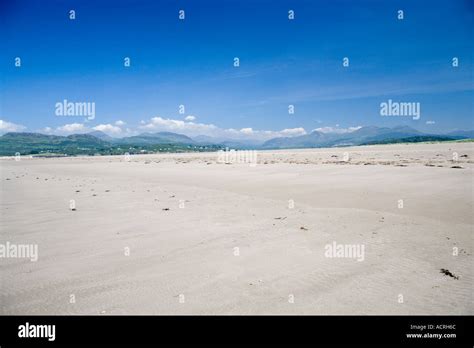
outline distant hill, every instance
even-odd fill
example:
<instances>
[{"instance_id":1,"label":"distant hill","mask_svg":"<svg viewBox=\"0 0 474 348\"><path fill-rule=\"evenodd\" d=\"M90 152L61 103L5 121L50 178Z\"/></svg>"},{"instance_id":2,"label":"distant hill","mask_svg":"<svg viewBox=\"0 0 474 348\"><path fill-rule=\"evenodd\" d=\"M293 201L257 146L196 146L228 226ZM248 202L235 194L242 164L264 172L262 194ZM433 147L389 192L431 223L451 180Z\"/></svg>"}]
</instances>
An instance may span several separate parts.
<instances>
[{"instance_id":1,"label":"distant hill","mask_svg":"<svg viewBox=\"0 0 474 348\"><path fill-rule=\"evenodd\" d=\"M457 140L452 137L440 135L421 135L417 136L403 138L389 139L374 141L369 141L365 143L361 144L362 145L388 144L403 143L408 143L429 142L433 142L448 141Z\"/></svg>"},{"instance_id":2,"label":"distant hill","mask_svg":"<svg viewBox=\"0 0 474 348\"><path fill-rule=\"evenodd\" d=\"M263 144L263 141L251 139L236 139L221 137L214 137L202 135L199 135L192 138L198 143L201 144L214 144L221 145L225 147L236 149L252 149L260 147L261 144Z\"/></svg>"},{"instance_id":3,"label":"distant hill","mask_svg":"<svg viewBox=\"0 0 474 348\"><path fill-rule=\"evenodd\" d=\"M283 137L271 139L265 142L261 147L265 149L270 149L275 148L279 149L290 148L305 148L320 147L331 146L334 141L337 137L337 135L324 133L316 131L313 131L312 133L294 137Z\"/></svg>"},{"instance_id":4,"label":"distant hill","mask_svg":"<svg viewBox=\"0 0 474 348\"><path fill-rule=\"evenodd\" d=\"M106 141L111 142L115 140L117 140L116 139L108 135L101 131L94 131L87 133L87 134L95 137L102 140Z\"/></svg>"},{"instance_id":5,"label":"distant hill","mask_svg":"<svg viewBox=\"0 0 474 348\"><path fill-rule=\"evenodd\" d=\"M13 156L17 152L23 155L58 154L65 155L93 155L98 154L105 155L109 154L140 153L171 152L216 151L222 148L220 146L211 144L204 146L205 145L196 144L194 140L184 135L169 132L151 133L147 133L136 136L123 138L119 139L110 137L104 133L99 131L95 131L87 134L75 134L67 136L46 135L38 133L6 133L0 137L0 156Z\"/></svg>"},{"instance_id":6,"label":"distant hill","mask_svg":"<svg viewBox=\"0 0 474 348\"><path fill-rule=\"evenodd\" d=\"M102 132L96 131L85 134L75 134L67 136L46 135L38 133L15 133L11 132L0 136L0 156L13 156L17 152L23 155L44 155L49 154L72 155L111 155L129 153L186 152L216 151L227 147L234 149L284 149L352 146L374 144L384 144L404 142L443 141L469 139L474 138L474 131L457 131L446 134L426 134L405 126L392 128L369 126L347 133L325 133L316 131L300 136L274 138L262 143L255 141L213 138L206 136L198 136L193 139L185 135L169 132L145 133L135 136L120 138L113 138Z\"/></svg>"},{"instance_id":7,"label":"distant hill","mask_svg":"<svg viewBox=\"0 0 474 348\"><path fill-rule=\"evenodd\" d=\"M399 139L411 137L421 135L422 133L412 128L405 126L390 128L386 127L364 127L354 132L348 134L351 142L355 145L357 145L369 142L373 142L384 141L388 139ZM364 128L370 128L370 131L366 132Z\"/></svg>"},{"instance_id":8,"label":"distant hill","mask_svg":"<svg viewBox=\"0 0 474 348\"><path fill-rule=\"evenodd\" d=\"M336 147L343 146L353 146L371 143L377 143L412 137L422 136L424 134L412 128L404 126L391 128L385 127L367 126L352 132L339 134L333 133L323 133L315 131L309 134L295 137L280 138L276 138L269 140L262 145L263 149L303 148ZM455 139L452 137L444 136L439 139Z\"/></svg>"},{"instance_id":9,"label":"distant hill","mask_svg":"<svg viewBox=\"0 0 474 348\"><path fill-rule=\"evenodd\" d=\"M447 133L446 136L451 136L465 138L474 139L474 130L467 131L457 130L459 131L455 131Z\"/></svg>"},{"instance_id":10,"label":"distant hill","mask_svg":"<svg viewBox=\"0 0 474 348\"><path fill-rule=\"evenodd\" d=\"M184 135L170 132L159 132L157 133L145 133L135 136L128 137L120 139L119 142L125 144L139 144L143 145L146 144L150 145L155 144L195 144L195 141L189 137Z\"/></svg>"},{"instance_id":11,"label":"distant hill","mask_svg":"<svg viewBox=\"0 0 474 348\"><path fill-rule=\"evenodd\" d=\"M0 155L14 155L17 151L21 154L59 153L64 154L93 154L97 151L102 151L110 147L109 143L94 136L87 134L76 134L65 137L64 136L46 135L35 133L7 133L0 137Z\"/></svg>"}]
</instances>

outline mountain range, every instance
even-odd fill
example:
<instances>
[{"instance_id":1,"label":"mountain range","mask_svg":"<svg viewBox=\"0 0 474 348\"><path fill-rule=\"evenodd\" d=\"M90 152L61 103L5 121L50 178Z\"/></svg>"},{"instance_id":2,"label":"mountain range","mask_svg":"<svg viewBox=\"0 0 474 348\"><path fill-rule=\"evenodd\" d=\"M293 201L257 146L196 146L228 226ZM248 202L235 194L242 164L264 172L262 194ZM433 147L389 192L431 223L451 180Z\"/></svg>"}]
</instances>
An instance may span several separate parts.
<instances>
[{"instance_id":1,"label":"mountain range","mask_svg":"<svg viewBox=\"0 0 474 348\"><path fill-rule=\"evenodd\" d=\"M268 149L303 148L326 147L334 147L364 145L381 143L402 142L441 141L474 138L474 131L462 131L445 134L429 134L420 132L412 128L406 126L402 126L391 128L385 127L367 126L351 132L341 134L331 133L325 133L314 131L308 134L294 137L276 138L269 140L262 144L261 148Z\"/></svg>"},{"instance_id":2,"label":"mountain range","mask_svg":"<svg viewBox=\"0 0 474 348\"><path fill-rule=\"evenodd\" d=\"M459 131L443 134L433 134L423 133L412 128L404 126L390 128L386 127L366 126L349 133L325 133L316 131L300 136L274 138L264 142L250 141L211 137L202 135L192 138L185 135L170 132L144 133L139 135L121 138L113 138L100 131L96 131L85 134L75 134L67 136L48 135L37 133L17 133L11 132L0 136L0 156L11 156L18 152L25 155L33 154L96 155L135 153L173 152L216 151L224 148L243 149L285 149L335 147L406 142L441 141L468 139L474 139L474 131Z\"/></svg>"},{"instance_id":3,"label":"mountain range","mask_svg":"<svg viewBox=\"0 0 474 348\"><path fill-rule=\"evenodd\" d=\"M197 143L192 139L184 135L166 132L154 133L155 134L146 133L136 136L121 138L113 138L102 132L98 131L85 134L75 134L67 136L47 135L36 133L19 133L11 132L0 136L0 156L11 156L17 153L24 155L52 154L57 155L116 155L128 153L132 154L164 152L187 152L216 151L222 147L211 144L207 145L202 145Z\"/></svg>"}]
</instances>

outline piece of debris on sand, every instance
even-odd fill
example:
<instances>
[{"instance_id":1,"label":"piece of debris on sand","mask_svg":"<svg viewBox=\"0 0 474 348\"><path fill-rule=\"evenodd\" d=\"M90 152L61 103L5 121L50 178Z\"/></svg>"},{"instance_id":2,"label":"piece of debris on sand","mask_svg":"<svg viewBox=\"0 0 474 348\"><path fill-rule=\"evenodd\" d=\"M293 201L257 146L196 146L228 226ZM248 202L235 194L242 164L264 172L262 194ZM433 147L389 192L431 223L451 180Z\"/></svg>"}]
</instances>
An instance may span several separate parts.
<instances>
[{"instance_id":1,"label":"piece of debris on sand","mask_svg":"<svg viewBox=\"0 0 474 348\"><path fill-rule=\"evenodd\" d=\"M446 269L440 269L440 273L444 273L443 274L451 277L457 280L459 279L459 276L457 276L448 270Z\"/></svg>"}]
</instances>

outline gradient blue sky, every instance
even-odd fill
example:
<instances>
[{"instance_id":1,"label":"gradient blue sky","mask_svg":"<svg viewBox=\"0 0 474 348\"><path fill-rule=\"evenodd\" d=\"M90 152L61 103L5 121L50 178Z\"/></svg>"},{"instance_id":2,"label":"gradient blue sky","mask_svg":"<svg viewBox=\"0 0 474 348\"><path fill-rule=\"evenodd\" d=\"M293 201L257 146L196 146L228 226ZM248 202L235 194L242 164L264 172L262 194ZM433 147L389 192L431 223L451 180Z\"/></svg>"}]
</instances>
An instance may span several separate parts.
<instances>
[{"instance_id":1,"label":"gradient blue sky","mask_svg":"<svg viewBox=\"0 0 474 348\"><path fill-rule=\"evenodd\" d=\"M473 51L474 1L374 0L370 1L262 0L117 0L113 1L69 0L16 1L1 1L0 8L1 101L0 112L4 132L11 129L37 131L49 126L52 133L68 133L65 124L82 124L85 131L101 125L115 126L117 120L127 123L117 135L144 131L143 125L150 124L149 130L170 130L186 134L207 133L220 136L222 129L252 128L253 132L268 130L276 132L286 129L303 128L308 132L317 128L343 128L368 125L389 126L406 125L428 132L445 132L457 129L473 129ZM59 117L55 115L55 103L63 100L96 102L96 118L88 123L81 117ZM387 100L421 102L421 118L417 121L407 117L380 117L380 103ZM123 67L123 57L131 57L131 68ZM342 57L350 57L350 68L342 67ZM22 57L21 69L14 66L14 57ZM179 9L186 10L186 20L178 20ZM240 57L241 67L233 68L233 57ZM288 104L295 104L295 115L288 115ZM405 20L397 20L398 9L404 10ZM452 68L452 57L459 57L459 67ZM177 113L180 103L187 107L184 115ZM288 21L289 9L295 10L295 20ZM189 115L195 116L194 122L179 122ZM76 10L76 20L69 20L70 9Z\"/></svg>"}]
</instances>

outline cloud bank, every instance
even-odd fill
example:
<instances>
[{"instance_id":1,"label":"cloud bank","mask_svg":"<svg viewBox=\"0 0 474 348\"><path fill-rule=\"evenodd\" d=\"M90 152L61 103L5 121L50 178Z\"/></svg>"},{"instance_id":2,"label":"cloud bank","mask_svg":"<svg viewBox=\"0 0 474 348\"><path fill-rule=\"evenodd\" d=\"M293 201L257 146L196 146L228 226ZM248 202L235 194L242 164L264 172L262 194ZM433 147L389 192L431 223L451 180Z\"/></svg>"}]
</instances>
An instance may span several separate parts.
<instances>
[{"instance_id":1,"label":"cloud bank","mask_svg":"<svg viewBox=\"0 0 474 348\"><path fill-rule=\"evenodd\" d=\"M245 127L240 129L228 128L221 128L213 124L209 124L196 122L197 117L189 115L182 120L166 118L159 116L152 117L148 120L143 120L135 127L126 128L126 122L119 120L110 123L100 124L94 126L89 123L71 123L56 127L46 127L37 131L41 133L59 135L68 135L78 133L88 133L94 131L100 131L112 137L121 137L135 135L142 133L152 133L164 131L183 134L191 137L202 136L206 136L221 139L237 140L264 141L274 138L281 137L293 137L307 134L307 131L302 127L288 128L280 130L256 130L250 127ZM354 127L342 128L337 125L335 127L327 126L314 129L313 131L341 134L355 131L361 127ZM26 127L9 122L0 120L0 133L25 131Z\"/></svg>"},{"instance_id":2,"label":"cloud bank","mask_svg":"<svg viewBox=\"0 0 474 348\"><path fill-rule=\"evenodd\" d=\"M272 138L279 137L297 136L306 134L305 129L301 127L288 129L284 129L279 131L263 130L255 130L249 127L245 128L237 129L230 128L226 129L220 128L213 124L208 124L192 122L196 119L193 115L192 119L186 116L185 121L181 120L171 119L156 116L147 121L143 122L138 128L143 131L149 132L166 131L175 132L191 136L203 135L212 137L248 140L257 140L264 141Z\"/></svg>"}]
</instances>

